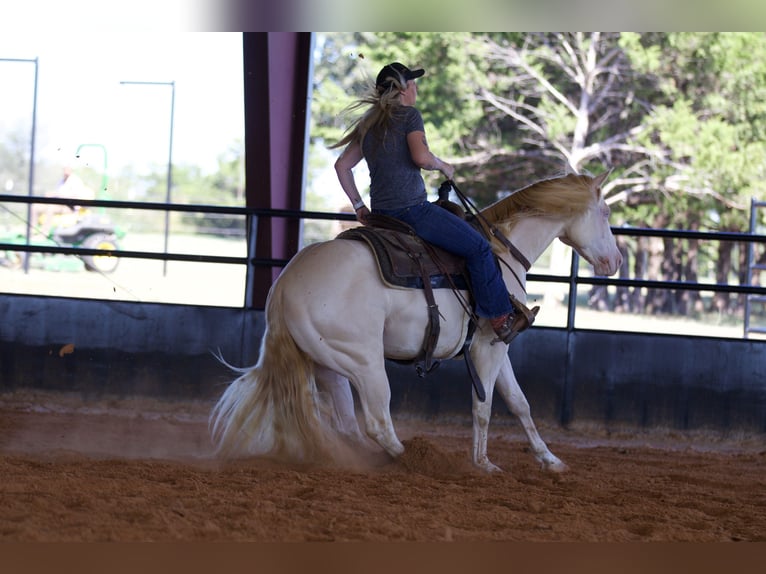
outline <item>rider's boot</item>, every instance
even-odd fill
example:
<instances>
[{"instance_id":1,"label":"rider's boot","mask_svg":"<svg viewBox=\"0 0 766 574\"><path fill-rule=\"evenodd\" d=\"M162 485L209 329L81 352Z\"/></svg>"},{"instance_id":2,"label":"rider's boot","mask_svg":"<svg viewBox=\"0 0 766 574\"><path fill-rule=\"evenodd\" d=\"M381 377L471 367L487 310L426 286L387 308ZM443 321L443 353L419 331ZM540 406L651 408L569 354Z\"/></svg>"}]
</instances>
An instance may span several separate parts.
<instances>
[{"instance_id":1,"label":"rider's boot","mask_svg":"<svg viewBox=\"0 0 766 574\"><path fill-rule=\"evenodd\" d=\"M539 306L529 309L514 296L510 295L511 302L514 307L514 312L490 319L490 322L497 337L491 343L501 342L508 344L519 334L531 326L534 322L540 308Z\"/></svg>"}]
</instances>

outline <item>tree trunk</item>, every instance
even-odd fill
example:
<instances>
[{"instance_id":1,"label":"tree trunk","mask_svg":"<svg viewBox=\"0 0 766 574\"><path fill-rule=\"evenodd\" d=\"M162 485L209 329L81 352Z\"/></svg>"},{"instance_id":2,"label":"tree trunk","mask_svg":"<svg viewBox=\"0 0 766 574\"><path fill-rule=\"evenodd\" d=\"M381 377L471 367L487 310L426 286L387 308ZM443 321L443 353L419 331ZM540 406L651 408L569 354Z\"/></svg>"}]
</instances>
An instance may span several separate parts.
<instances>
[{"instance_id":1,"label":"tree trunk","mask_svg":"<svg viewBox=\"0 0 766 574\"><path fill-rule=\"evenodd\" d=\"M724 284L728 283L728 278L732 269L732 255L734 244L730 241L719 241L718 255L715 274L717 283ZM730 305L730 297L728 293L716 292L711 303L711 311L715 311L721 313L728 312Z\"/></svg>"},{"instance_id":2,"label":"tree trunk","mask_svg":"<svg viewBox=\"0 0 766 574\"><path fill-rule=\"evenodd\" d=\"M628 241L625 237L620 235L616 237L617 246L623 258L622 264L619 270L619 279L630 279L630 251ZM630 291L627 287L617 286L616 291L614 310L620 312L627 312L632 311Z\"/></svg>"},{"instance_id":3,"label":"tree trunk","mask_svg":"<svg viewBox=\"0 0 766 574\"><path fill-rule=\"evenodd\" d=\"M662 267L662 279L669 281L678 281L680 278L680 260L677 256L677 252L679 241L675 238L663 238ZM662 314L676 314L679 312L677 302L678 290L673 290L663 289L659 290L661 294L661 304L658 308Z\"/></svg>"},{"instance_id":4,"label":"tree trunk","mask_svg":"<svg viewBox=\"0 0 766 574\"><path fill-rule=\"evenodd\" d=\"M682 280L692 283L698 283L699 276L698 271L699 240L693 239L684 242L679 242L679 244L686 243L686 253L678 253L679 261L682 261ZM693 291L683 290L678 293L678 302L679 300L678 312L683 315L698 314L703 310L701 297L699 291Z\"/></svg>"},{"instance_id":5,"label":"tree trunk","mask_svg":"<svg viewBox=\"0 0 766 574\"><path fill-rule=\"evenodd\" d=\"M634 265L634 277L637 279L646 279L648 274L649 249L648 238L642 236L637 238ZM631 311L639 313L645 313L646 298L644 289L640 287L636 287L632 289L630 297L630 307Z\"/></svg>"},{"instance_id":6,"label":"tree trunk","mask_svg":"<svg viewBox=\"0 0 766 574\"><path fill-rule=\"evenodd\" d=\"M669 245L672 253L672 240L653 237L649 239L649 248L647 276L648 280L662 280L667 277L668 265L667 260L668 254L667 249ZM665 289L648 289L646 300L646 312L650 314L655 314L667 312L668 308L669 292ZM653 227L656 229L665 229L667 222L667 216L658 213Z\"/></svg>"}]
</instances>

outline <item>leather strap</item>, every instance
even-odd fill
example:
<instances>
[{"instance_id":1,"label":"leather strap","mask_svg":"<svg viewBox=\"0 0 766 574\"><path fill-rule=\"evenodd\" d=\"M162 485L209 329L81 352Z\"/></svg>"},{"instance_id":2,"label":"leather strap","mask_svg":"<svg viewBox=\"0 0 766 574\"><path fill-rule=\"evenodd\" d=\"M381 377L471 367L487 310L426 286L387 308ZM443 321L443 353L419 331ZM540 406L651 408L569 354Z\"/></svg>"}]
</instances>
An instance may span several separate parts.
<instances>
[{"instance_id":1,"label":"leather strap","mask_svg":"<svg viewBox=\"0 0 766 574\"><path fill-rule=\"evenodd\" d=\"M439 338L440 330L440 316L438 306L435 301L433 290L428 276L424 268L421 255L417 254L418 261L422 270L424 286L424 293L427 301L429 322L426 328L425 336L423 346L419 357L415 364L416 371L421 378L438 366L439 362L433 362L433 353Z\"/></svg>"},{"instance_id":2,"label":"leather strap","mask_svg":"<svg viewBox=\"0 0 766 574\"><path fill-rule=\"evenodd\" d=\"M471 379L473 387L479 401L483 403L486 399L486 393L482 382L479 377L476 369L470 354L470 348L476 328L476 324L472 319L469 323L468 333L463 345L462 351L464 358L467 370Z\"/></svg>"},{"instance_id":3,"label":"leather strap","mask_svg":"<svg viewBox=\"0 0 766 574\"><path fill-rule=\"evenodd\" d=\"M523 266L527 272L531 269L531 264L527 258L522 254L516 246L512 244L508 238L504 235L493 225L489 227L491 234L501 242L508 249L512 256L518 260Z\"/></svg>"},{"instance_id":4,"label":"leather strap","mask_svg":"<svg viewBox=\"0 0 766 574\"><path fill-rule=\"evenodd\" d=\"M501 242L509 251L512 256L520 262L527 272L531 267L531 263L510 240L501 233L497 227L489 223L468 197L463 194L452 180L446 180L440 188L440 194L444 193L441 187L447 186L451 186L454 191L463 204L467 212L478 220L482 229L487 236L491 235ZM510 266L506 265L517 280L520 286L524 289L524 285L520 278Z\"/></svg>"},{"instance_id":5,"label":"leather strap","mask_svg":"<svg viewBox=\"0 0 766 574\"><path fill-rule=\"evenodd\" d=\"M440 362L433 360L433 355L440 333L440 316L437 303L436 304L430 277L425 268L423 258L423 254L407 250L409 257L416 261L419 267L423 284L423 290L426 300L428 312L428 323L425 330L425 334L423 344L420 352L414 363L416 371L419 377L423 377L439 366ZM405 245L401 244L403 249L407 249Z\"/></svg>"}]
</instances>

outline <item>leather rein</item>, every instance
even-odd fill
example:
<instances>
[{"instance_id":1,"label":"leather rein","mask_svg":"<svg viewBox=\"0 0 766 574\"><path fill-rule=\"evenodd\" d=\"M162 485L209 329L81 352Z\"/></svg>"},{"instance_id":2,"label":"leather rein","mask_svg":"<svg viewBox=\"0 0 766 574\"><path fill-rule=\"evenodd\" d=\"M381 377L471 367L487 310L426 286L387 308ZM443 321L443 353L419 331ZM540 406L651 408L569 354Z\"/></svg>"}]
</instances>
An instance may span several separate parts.
<instances>
[{"instance_id":1,"label":"leather rein","mask_svg":"<svg viewBox=\"0 0 766 574\"><path fill-rule=\"evenodd\" d=\"M440 187L439 194L445 193L447 190L442 191L445 186L450 186L455 192L469 215L473 216L478 220L485 235L489 239L490 235L498 240L507 248L509 252L524 268L527 272L531 269L531 264L521 251L493 224L489 223L472 201L458 188L454 181L450 180L446 180ZM498 259L513 275L524 293L526 294L526 289L524 283L513 268L504 259Z\"/></svg>"}]
</instances>

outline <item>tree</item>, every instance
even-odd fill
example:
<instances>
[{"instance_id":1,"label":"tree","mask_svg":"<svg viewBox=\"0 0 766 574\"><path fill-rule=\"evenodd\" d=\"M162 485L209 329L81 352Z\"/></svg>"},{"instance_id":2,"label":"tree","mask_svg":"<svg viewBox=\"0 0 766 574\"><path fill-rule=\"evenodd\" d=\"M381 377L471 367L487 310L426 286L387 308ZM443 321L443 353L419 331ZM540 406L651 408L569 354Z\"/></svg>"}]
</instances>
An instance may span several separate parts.
<instances>
[{"instance_id":1,"label":"tree","mask_svg":"<svg viewBox=\"0 0 766 574\"><path fill-rule=\"evenodd\" d=\"M480 206L496 200L499 192L516 190L535 180L569 170L595 173L614 168L605 190L618 225L733 230L745 230L749 197L764 197L766 106L766 35L759 33L527 33L455 34L383 33L353 36L354 65L339 66L343 95L360 76L348 72L368 63L368 75L376 73L382 63L397 60L427 68L419 100L433 149L457 166L456 180ZM696 280L712 261L719 281L725 282L734 273L744 276L731 245L714 246L686 241L625 240L624 251L633 256L637 277L655 276L659 279ZM648 295L644 303L657 312L701 308L694 294L659 292ZM640 294L621 298L628 305L644 302ZM324 45L339 50L341 43Z\"/></svg>"},{"instance_id":2,"label":"tree","mask_svg":"<svg viewBox=\"0 0 766 574\"><path fill-rule=\"evenodd\" d=\"M489 191L505 181L509 190L556 169L599 171L612 166L616 171L606 187L608 199L626 222L657 227L744 229L744 197L762 194L764 177L764 46L766 39L762 34L503 34L481 35L473 45L476 59L485 62L487 73L478 95L486 103L487 121L475 140L481 144L474 156L466 159L491 168L484 171L497 179L497 183L484 180L490 190L473 190L490 200ZM665 279L692 280L699 276L697 255L708 256L704 247L693 243L667 241L650 252L647 271ZM664 312L698 305L692 294L673 295L659 290L647 299L651 309ZM731 245L722 244L716 258L718 279L724 283L730 274ZM641 241L634 245L635 256L642 260Z\"/></svg>"},{"instance_id":3,"label":"tree","mask_svg":"<svg viewBox=\"0 0 766 574\"><path fill-rule=\"evenodd\" d=\"M747 229L749 197L763 197L766 151L763 141L766 116L764 100L766 93L766 38L763 34L735 33L680 33L676 34L633 36L628 39L634 63L638 69L657 78L658 94L654 97L655 105L645 124L647 129L637 139L660 150L666 160L653 166L663 193L652 198L656 203L656 213L665 213L668 226L743 231ZM715 261L715 277L718 282L727 283L733 271L735 244L720 242L715 252L703 245L700 254ZM717 294L712 303L719 310L730 310L730 297L725 294ZM742 281L744 273L741 268L738 274ZM696 273L684 278L694 280ZM665 257L672 258L672 253L665 252ZM674 257L676 269L680 262Z\"/></svg>"},{"instance_id":4,"label":"tree","mask_svg":"<svg viewBox=\"0 0 766 574\"><path fill-rule=\"evenodd\" d=\"M473 58L484 72L477 88L477 96L485 105L485 121L476 135L476 151L464 160L484 169L483 190L475 186L475 193L491 200L490 189L516 189L542 177L565 171L601 173L607 166L617 169L607 188L634 183L633 178L651 151L629 143L631 138L642 129L641 122L649 106L637 93L645 88L641 78L636 77L619 42L620 34L590 33L555 34L547 33L525 34L480 34L470 45Z\"/></svg>"}]
</instances>

